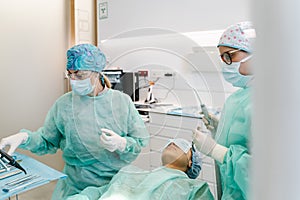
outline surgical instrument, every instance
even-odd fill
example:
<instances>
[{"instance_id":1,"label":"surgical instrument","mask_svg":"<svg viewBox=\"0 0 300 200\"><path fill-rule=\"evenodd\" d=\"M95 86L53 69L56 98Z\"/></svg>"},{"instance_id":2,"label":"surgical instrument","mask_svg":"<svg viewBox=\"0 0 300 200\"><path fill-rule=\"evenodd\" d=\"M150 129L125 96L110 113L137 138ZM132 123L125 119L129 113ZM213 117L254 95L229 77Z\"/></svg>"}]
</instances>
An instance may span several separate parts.
<instances>
[{"instance_id":1,"label":"surgical instrument","mask_svg":"<svg viewBox=\"0 0 300 200\"><path fill-rule=\"evenodd\" d=\"M27 182L33 179L41 177L40 176L35 174L31 174L20 178L17 178L5 184L4 186L11 187L18 185L22 183Z\"/></svg>"},{"instance_id":2,"label":"surgical instrument","mask_svg":"<svg viewBox=\"0 0 300 200\"><path fill-rule=\"evenodd\" d=\"M4 174L0 176L0 180L7 178L11 176L16 175L20 173L22 173L22 171L18 169L13 171L12 171Z\"/></svg>"},{"instance_id":3,"label":"surgical instrument","mask_svg":"<svg viewBox=\"0 0 300 200\"><path fill-rule=\"evenodd\" d=\"M2 171L3 170L6 171L10 171L10 168L1 160L3 159L0 159L0 163L3 167Z\"/></svg>"},{"instance_id":4,"label":"surgical instrument","mask_svg":"<svg viewBox=\"0 0 300 200\"><path fill-rule=\"evenodd\" d=\"M25 182L21 184L16 187L10 188L3 188L2 191L5 192L13 192L20 189L23 189L30 185L41 183L47 180L43 179L38 179L36 180L30 180L30 182Z\"/></svg>"},{"instance_id":5,"label":"surgical instrument","mask_svg":"<svg viewBox=\"0 0 300 200\"><path fill-rule=\"evenodd\" d=\"M209 115L209 113L205 104L201 104L201 109L206 121L208 122L208 125L212 125L212 123L211 119Z\"/></svg>"},{"instance_id":6,"label":"surgical instrument","mask_svg":"<svg viewBox=\"0 0 300 200\"><path fill-rule=\"evenodd\" d=\"M26 174L27 174L26 170L11 156L9 155L4 151L0 149L1 159L4 158L7 160L8 160L8 164L10 164L10 165L15 167L21 170Z\"/></svg>"}]
</instances>

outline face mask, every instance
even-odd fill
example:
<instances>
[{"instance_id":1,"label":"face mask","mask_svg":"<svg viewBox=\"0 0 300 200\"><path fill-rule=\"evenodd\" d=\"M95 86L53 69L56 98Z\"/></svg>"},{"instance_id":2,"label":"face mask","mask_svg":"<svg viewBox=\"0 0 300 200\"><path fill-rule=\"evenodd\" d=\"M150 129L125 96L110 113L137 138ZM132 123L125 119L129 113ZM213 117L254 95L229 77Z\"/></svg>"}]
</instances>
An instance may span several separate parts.
<instances>
[{"instance_id":1,"label":"face mask","mask_svg":"<svg viewBox=\"0 0 300 200\"><path fill-rule=\"evenodd\" d=\"M85 95L89 94L94 90L95 86L92 86L90 78L86 78L88 79L80 80L75 80L71 79L70 82L72 89L72 90L75 94L84 96Z\"/></svg>"},{"instance_id":2,"label":"face mask","mask_svg":"<svg viewBox=\"0 0 300 200\"><path fill-rule=\"evenodd\" d=\"M249 56L238 62L232 62L232 64L231 65L227 65L227 64L223 62L221 63L223 78L224 76L225 80L232 84L233 86L242 88L248 86L249 82L253 79L253 76L251 75L247 75L247 76L240 74L239 70L241 63L245 62L253 56Z\"/></svg>"}]
</instances>

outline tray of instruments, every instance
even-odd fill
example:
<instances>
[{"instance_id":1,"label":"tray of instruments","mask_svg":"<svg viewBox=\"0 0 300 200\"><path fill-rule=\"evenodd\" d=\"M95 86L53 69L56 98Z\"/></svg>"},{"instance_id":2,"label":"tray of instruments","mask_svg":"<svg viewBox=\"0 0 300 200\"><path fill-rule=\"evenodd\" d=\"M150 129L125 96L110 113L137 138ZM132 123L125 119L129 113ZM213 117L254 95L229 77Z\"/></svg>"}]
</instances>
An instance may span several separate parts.
<instances>
[{"instance_id":1,"label":"tray of instruments","mask_svg":"<svg viewBox=\"0 0 300 200\"><path fill-rule=\"evenodd\" d=\"M8 159L1 157L0 162L0 200L8 199L9 197L38 187L46 184L51 181L63 178L66 178L66 175L38 161L30 157L16 152L12 157Z\"/></svg>"}]
</instances>

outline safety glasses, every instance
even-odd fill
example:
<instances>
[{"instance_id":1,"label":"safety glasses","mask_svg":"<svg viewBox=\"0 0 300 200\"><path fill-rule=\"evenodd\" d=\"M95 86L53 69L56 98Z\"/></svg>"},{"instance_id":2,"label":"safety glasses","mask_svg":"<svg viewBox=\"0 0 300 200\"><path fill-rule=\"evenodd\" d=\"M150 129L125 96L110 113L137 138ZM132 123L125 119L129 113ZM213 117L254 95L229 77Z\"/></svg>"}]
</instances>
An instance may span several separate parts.
<instances>
[{"instance_id":1,"label":"safety glasses","mask_svg":"<svg viewBox=\"0 0 300 200\"><path fill-rule=\"evenodd\" d=\"M232 50L225 52L220 55L222 61L228 65L231 65L232 63L232 55L237 52L240 51L242 51L238 49L236 50Z\"/></svg>"},{"instance_id":2,"label":"safety glasses","mask_svg":"<svg viewBox=\"0 0 300 200\"><path fill-rule=\"evenodd\" d=\"M89 78L93 72L92 71L88 71L84 70L78 71L78 70L72 73L68 70L67 70L66 74L68 78L73 79L79 80L83 80Z\"/></svg>"}]
</instances>

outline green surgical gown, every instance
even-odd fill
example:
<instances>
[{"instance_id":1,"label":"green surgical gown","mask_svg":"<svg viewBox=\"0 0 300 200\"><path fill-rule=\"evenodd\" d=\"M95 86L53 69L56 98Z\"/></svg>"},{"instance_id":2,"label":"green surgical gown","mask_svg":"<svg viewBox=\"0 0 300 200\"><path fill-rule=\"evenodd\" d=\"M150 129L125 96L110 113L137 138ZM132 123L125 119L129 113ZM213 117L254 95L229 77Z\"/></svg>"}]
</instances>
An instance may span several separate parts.
<instances>
[{"instance_id":1,"label":"green surgical gown","mask_svg":"<svg viewBox=\"0 0 300 200\"><path fill-rule=\"evenodd\" d=\"M63 158L65 165L63 172L67 174L67 179L59 180L51 199L58 200L64 199L68 196L79 193L88 186L102 186L109 183L112 177L123 167L135 160L142 148L148 144L149 136L144 124L129 96L116 90L109 89L105 92L95 97L85 96L79 96L70 92L62 96L57 100L48 113L43 126L35 132L24 130L29 134L29 138L26 143L19 147L29 150L34 153L40 155L50 153L54 153L60 148L63 153ZM111 152L101 146L100 140L101 128L109 129L126 138L127 143L124 152L117 151Z\"/></svg>"},{"instance_id":2,"label":"green surgical gown","mask_svg":"<svg viewBox=\"0 0 300 200\"><path fill-rule=\"evenodd\" d=\"M90 187L86 188L82 193L73 196L67 199L70 200L140 200L212 200L214 199L210 191L207 183L196 179L191 179L183 172L179 170L163 167L158 168L152 171L145 171L133 166L128 166L120 170L118 174L115 175L109 185L100 188Z\"/></svg>"},{"instance_id":3,"label":"green surgical gown","mask_svg":"<svg viewBox=\"0 0 300 200\"><path fill-rule=\"evenodd\" d=\"M251 137L251 115L252 109L251 92L251 88L247 87L239 90L234 93L227 99L223 109L216 135L216 141L220 144L227 147L228 151L224 158L224 163L219 165L221 177L223 195L222 193L222 199L231 200L240 200L247 199L248 181L249 161L251 157L250 153L249 140Z\"/></svg>"}]
</instances>

